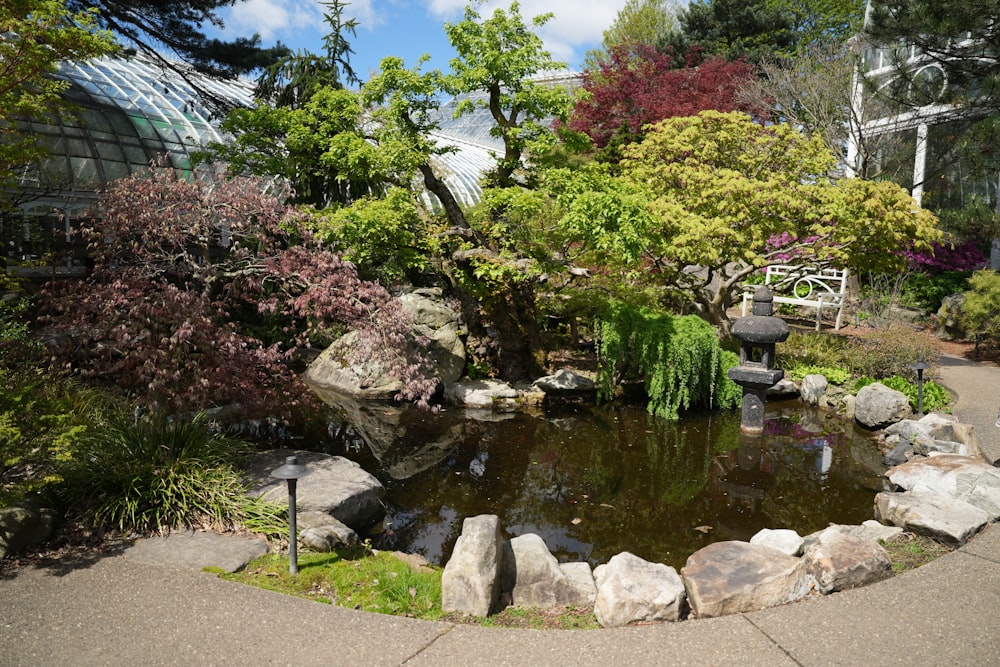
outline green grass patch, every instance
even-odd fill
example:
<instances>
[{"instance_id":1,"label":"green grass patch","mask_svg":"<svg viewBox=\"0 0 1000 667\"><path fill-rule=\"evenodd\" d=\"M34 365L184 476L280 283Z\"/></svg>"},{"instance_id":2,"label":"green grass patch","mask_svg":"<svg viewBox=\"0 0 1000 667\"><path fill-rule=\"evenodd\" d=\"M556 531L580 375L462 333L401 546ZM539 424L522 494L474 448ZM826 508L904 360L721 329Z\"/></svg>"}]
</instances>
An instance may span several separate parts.
<instances>
[{"instance_id":1,"label":"green grass patch","mask_svg":"<svg viewBox=\"0 0 1000 667\"><path fill-rule=\"evenodd\" d=\"M545 609L510 607L487 617L475 617L454 613L444 614L441 604L441 569L436 567L416 568L387 552L373 552L364 545L353 549L327 553L302 553L298 557L299 573L291 576L287 555L268 554L253 561L243 570L235 573L212 572L225 579L324 603L371 612L431 620L480 625L486 627L511 627L531 629L596 629L600 627L591 607L571 607L561 606Z\"/></svg>"},{"instance_id":2,"label":"green grass patch","mask_svg":"<svg viewBox=\"0 0 1000 667\"><path fill-rule=\"evenodd\" d=\"M910 533L904 533L891 541L882 543L889 555L892 562L894 575L916 568L951 552L953 549L930 538Z\"/></svg>"},{"instance_id":3,"label":"green grass patch","mask_svg":"<svg viewBox=\"0 0 1000 667\"><path fill-rule=\"evenodd\" d=\"M328 553L302 553L298 559L299 571L297 575L290 575L288 558L284 555L267 555L253 561L241 572L219 575L223 578L320 602L366 611L438 621L443 615L441 607L441 570L435 567L414 568L387 552L373 553L362 546L355 549Z\"/></svg>"}]
</instances>

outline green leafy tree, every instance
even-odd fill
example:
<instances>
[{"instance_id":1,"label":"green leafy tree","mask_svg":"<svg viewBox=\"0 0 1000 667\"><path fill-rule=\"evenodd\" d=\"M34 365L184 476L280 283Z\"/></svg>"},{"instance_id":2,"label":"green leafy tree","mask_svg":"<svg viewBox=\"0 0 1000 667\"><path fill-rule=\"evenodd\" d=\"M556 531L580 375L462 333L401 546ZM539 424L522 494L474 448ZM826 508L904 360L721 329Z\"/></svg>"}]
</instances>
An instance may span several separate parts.
<instances>
[{"instance_id":1,"label":"green leafy tree","mask_svg":"<svg viewBox=\"0 0 1000 667\"><path fill-rule=\"evenodd\" d=\"M515 179L515 174L524 167L524 155L535 142L551 136L550 125L554 117L564 121L569 111L569 96L565 89L557 86L548 86L536 80L539 75L565 68L565 64L552 60L550 53L545 50L541 39L521 18L519 3L512 2L508 11L497 9L489 18L483 19L472 5L467 6L462 22L445 24L445 31L458 56L450 61L451 73L444 81L444 90L453 95L484 93L483 97L468 96L456 108L456 116L467 114L479 108L487 108L496 123L490 133L503 140L504 154L499 156L496 169L489 179L490 183L499 187L508 187L526 179ZM538 29L553 17L551 13L532 18L531 24Z\"/></svg>"},{"instance_id":2,"label":"green leafy tree","mask_svg":"<svg viewBox=\"0 0 1000 667\"><path fill-rule=\"evenodd\" d=\"M561 225L568 238L611 262L617 258L621 273L636 284L649 283L664 290L663 299L674 298L690 304L699 315L728 332L729 322L726 312L745 279L761 266L787 262L790 255L798 261L870 270L901 268L904 259L893 251L911 242L924 249L939 238L934 215L915 207L909 194L895 184L854 179L834 180L828 176L835 160L818 136L808 136L785 124L761 125L742 114L706 111L694 117L666 119L655 125L642 142L629 146L618 177L592 170L578 175L563 175L563 183L553 183L566 210Z\"/></svg>"},{"instance_id":3,"label":"green leafy tree","mask_svg":"<svg viewBox=\"0 0 1000 667\"><path fill-rule=\"evenodd\" d=\"M752 62L758 62L766 57L789 52L793 48L794 42L791 19L784 8L775 6L771 0L692 0L679 15L680 28L667 35L659 46L665 50L671 50L678 55L686 54L694 48L702 49L710 55L716 55L732 59L745 56Z\"/></svg>"},{"instance_id":4,"label":"green leafy tree","mask_svg":"<svg viewBox=\"0 0 1000 667\"><path fill-rule=\"evenodd\" d=\"M789 19L797 51L801 52L817 45L832 42L843 44L856 34L862 27L867 0L769 0L769 5L782 12Z\"/></svg>"},{"instance_id":5,"label":"green leafy tree","mask_svg":"<svg viewBox=\"0 0 1000 667\"><path fill-rule=\"evenodd\" d=\"M60 98L69 84L53 77L61 60L84 59L111 52L114 47L109 34L98 29L96 11L70 11L62 0L9 0L0 5L0 117L0 193L10 193L15 167L27 164L43 155L44 151L33 136L20 130L16 118L50 118L70 111ZM8 194L0 195L0 204L9 205Z\"/></svg>"},{"instance_id":6,"label":"green leafy tree","mask_svg":"<svg viewBox=\"0 0 1000 667\"><path fill-rule=\"evenodd\" d=\"M626 47L636 45L654 47L669 34L677 29L677 16L682 7L677 0L627 0L625 6L620 10L611 26L604 32L601 47L587 53L585 61L585 69L592 71L598 70L607 59L611 51L617 47Z\"/></svg>"},{"instance_id":7,"label":"green leafy tree","mask_svg":"<svg viewBox=\"0 0 1000 667\"><path fill-rule=\"evenodd\" d=\"M361 82L350 63L350 56L353 52L349 39L355 37L358 23L355 19L345 19L343 13L345 4L337 0L321 3L326 9L324 20L330 30L323 38L324 53L319 55L303 50L285 55L265 68L257 82L256 97L276 107L298 108L306 103L316 91L326 87L338 89Z\"/></svg>"},{"instance_id":8,"label":"green leafy tree","mask_svg":"<svg viewBox=\"0 0 1000 667\"><path fill-rule=\"evenodd\" d=\"M320 55L303 52L288 55L266 68L260 77L255 91L258 103L254 108L230 110L221 126L236 138L231 142L210 144L209 152L199 158L228 162L232 172L268 176L279 176L291 184L294 202L322 208L331 205L344 205L379 191L383 178L374 175L371 147L367 145L361 128L365 111L357 93L345 87L359 81L349 62L352 51L348 37L355 35L356 21L343 19L343 3L336 0L326 4L325 20L331 31L324 37L324 53ZM356 154L350 159L344 158L351 150Z\"/></svg>"}]
</instances>

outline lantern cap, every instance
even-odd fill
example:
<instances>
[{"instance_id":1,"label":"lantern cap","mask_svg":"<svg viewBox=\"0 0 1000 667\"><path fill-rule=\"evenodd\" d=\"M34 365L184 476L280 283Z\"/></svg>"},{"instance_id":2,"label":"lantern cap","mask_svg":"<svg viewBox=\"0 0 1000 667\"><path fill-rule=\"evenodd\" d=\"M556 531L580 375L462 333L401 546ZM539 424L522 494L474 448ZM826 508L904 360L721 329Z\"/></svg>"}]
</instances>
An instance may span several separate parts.
<instances>
[{"instance_id":1,"label":"lantern cap","mask_svg":"<svg viewBox=\"0 0 1000 667\"><path fill-rule=\"evenodd\" d=\"M924 359L920 359L910 367L913 368L911 369L920 371L927 370L932 367L923 360Z\"/></svg>"},{"instance_id":2,"label":"lantern cap","mask_svg":"<svg viewBox=\"0 0 1000 667\"><path fill-rule=\"evenodd\" d=\"M285 458L285 463L271 472L271 476L280 479L298 479L309 474L309 470L303 465L298 464L296 456L289 456Z\"/></svg>"}]
</instances>

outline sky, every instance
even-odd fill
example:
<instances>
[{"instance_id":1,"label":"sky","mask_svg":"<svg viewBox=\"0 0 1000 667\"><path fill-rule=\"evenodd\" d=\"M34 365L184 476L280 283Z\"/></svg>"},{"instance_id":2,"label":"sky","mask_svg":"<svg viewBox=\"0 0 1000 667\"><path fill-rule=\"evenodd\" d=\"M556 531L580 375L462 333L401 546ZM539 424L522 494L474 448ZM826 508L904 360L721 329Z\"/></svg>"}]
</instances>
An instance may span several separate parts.
<instances>
[{"instance_id":1,"label":"sky","mask_svg":"<svg viewBox=\"0 0 1000 667\"><path fill-rule=\"evenodd\" d=\"M444 22L460 22L468 0L350 0L344 11L344 18L353 17L358 21L357 35L350 41L354 51L350 64L363 81L376 71L382 58L391 55L402 57L407 68L415 66L419 57L426 53L432 57L424 69L448 69L448 61L455 55L443 30ZM235 5L220 12L226 27L220 34L206 29L210 35L231 38L259 34L266 46L279 41L294 50L305 49L317 54L322 52L322 37L328 30L323 18L323 7L318 0L237 0ZM520 13L526 22L539 15L551 12L555 16L537 32L556 61L568 63L571 69L581 70L586 51L600 46L603 33L613 22L626 0L520 0ZM510 0L487 0L478 12L487 17L498 7L508 9Z\"/></svg>"}]
</instances>

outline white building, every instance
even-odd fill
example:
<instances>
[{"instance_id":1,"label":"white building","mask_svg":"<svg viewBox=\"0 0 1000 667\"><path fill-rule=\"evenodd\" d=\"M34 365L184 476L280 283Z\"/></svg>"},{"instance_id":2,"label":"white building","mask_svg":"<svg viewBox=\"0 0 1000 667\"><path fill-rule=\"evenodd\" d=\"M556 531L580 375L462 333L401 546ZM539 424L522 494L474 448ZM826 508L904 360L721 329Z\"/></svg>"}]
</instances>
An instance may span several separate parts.
<instances>
[{"instance_id":1,"label":"white building","mask_svg":"<svg viewBox=\"0 0 1000 667\"><path fill-rule=\"evenodd\" d=\"M892 180L909 189L917 203L936 212L966 209L974 206L1000 213L1000 169L988 160L977 160L959 147L972 125L996 111L975 105L975 93L965 82L959 90L955 81L950 81L947 64L908 44L863 44L860 71L855 75L851 139L846 160L857 176ZM970 30L950 44L955 52L972 52L976 43ZM993 239L990 265L1000 270L1000 239ZM872 10L869 1L866 22Z\"/></svg>"}]
</instances>

